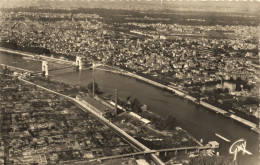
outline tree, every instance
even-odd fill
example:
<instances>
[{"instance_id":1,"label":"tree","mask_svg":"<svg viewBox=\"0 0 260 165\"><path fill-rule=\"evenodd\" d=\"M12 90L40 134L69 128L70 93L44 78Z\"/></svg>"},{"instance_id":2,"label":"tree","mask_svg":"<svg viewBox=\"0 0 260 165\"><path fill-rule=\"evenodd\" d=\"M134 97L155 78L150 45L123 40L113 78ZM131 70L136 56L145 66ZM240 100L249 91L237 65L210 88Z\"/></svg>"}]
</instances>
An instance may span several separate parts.
<instances>
[{"instance_id":1,"label":"tree","mask_svg":"<svg viewBox=\"0 0 260 165\"><path fill-rule=\"evenodd\" d=\"M168 130L172 130L175 129L176 125L177 127L177 122L175 117L172 115L168 115L164 121L163 126L164 124L164 128Z\"/></svg>"},{"instance_id":2,"label":"tree","mask_svg":"<svg viewBox=\"0 0 260 165\"><path fill-rule=\"evenodd\" d=\"M131 110L132 105L131 104L131 96L129 96L125 99L127 100L126 105L128 110Z\"/></svg>"},{"instance_id":3,"label":"tree","mask_svg":"<svg viewBox=\"0 0 260 165\"><path fill-rule=\"evenodd\" d=\"M83 92L87 93L88 91L89 90L85 87L80 87L80 91Z\"/></svg>"},{"instance_id":4,"label":"tree","mask_svg":"<svg viewBox=\"0 0 260 165\"><path fill-rule=\"evenodd\" d=\"M3 70L3 74L6 75L7 74L11 74L13 72L5 66Z\"/></svg>"},{"instance_id":5,"label":"tree","mask_svg":"<svg viewBox=\"0 0 260 165\"><path fill-rule=\"evenodd\" d=\"M95 93L99 93L100 92L97 82L94 82L94 87L95 89L94 88L95 92L94 90ZM89 91L93 92L93 86L93 82L90 82L87 86L87 87Z\"/></svg>"},{"instance_id":6,"label":"tree","mask_svg":"<svg viewBox=\"0 0 260 165\"><path fill-rule=\"evenodd\" d=\"M132 96L129 96L125 99L128 101L130 101L131 97Z\"/></svg>"},{"instance_id":7,"label":"tree","mask_svg":"<svg viewBox=\"0 0 260 165\"><path fill-rule=\"evenodd\" d=\"M134 98L131 104L131 107L134 112L141 113L142 112L141 107L140 101L136 98Z\"/></svg>"},{"instance_id":8,"label":"tree","mask_svg":"<svg viewBox=\"0 0 260 165\"><path fill-rule=\"evenodd\" d=\"M224 93L229 93L229 89L227 88L225 88L224 91Z\"/></svg>"}]
</instances>

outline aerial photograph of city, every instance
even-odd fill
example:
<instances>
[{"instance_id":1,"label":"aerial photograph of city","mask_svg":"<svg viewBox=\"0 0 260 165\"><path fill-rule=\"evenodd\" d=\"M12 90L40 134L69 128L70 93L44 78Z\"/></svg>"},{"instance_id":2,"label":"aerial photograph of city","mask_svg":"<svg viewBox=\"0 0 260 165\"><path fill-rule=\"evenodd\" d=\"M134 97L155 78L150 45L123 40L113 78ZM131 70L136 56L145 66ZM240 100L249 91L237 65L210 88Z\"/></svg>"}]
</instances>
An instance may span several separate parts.
<instances>
[{"instance_id":1,"label":"aerial photograph of city","mask_svg":"<svg viewBox=\"0 0 260 165\"><path fill-rule=\"evenodd\" d=\"M0 165L175 165L260 165L260 59L260 52L260 0L0 0Z\"/></svg>"}]
</instances>

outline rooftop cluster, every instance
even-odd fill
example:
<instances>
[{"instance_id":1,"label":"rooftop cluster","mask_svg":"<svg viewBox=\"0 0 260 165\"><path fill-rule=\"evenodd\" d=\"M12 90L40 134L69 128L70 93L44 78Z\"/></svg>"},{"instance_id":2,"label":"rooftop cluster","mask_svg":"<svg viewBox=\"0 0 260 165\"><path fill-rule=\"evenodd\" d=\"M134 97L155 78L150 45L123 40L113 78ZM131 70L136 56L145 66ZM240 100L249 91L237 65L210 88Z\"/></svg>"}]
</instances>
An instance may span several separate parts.
<instances>
[{"instance_id":1,"label":"rooftop cluster","mask_svg":"<svg viewBox=\"0 0 260 165\"><path fill-rule=\"evenodd\" d=\"M120 24L116 23L108 23L101 17L96 14L73 14L33 12L3 12L1 16L4 20L1 24L1 38L3 45L22 49L35 47L45 49L45 54L49 56L55 56L75 60L75 56L82 56L87 63L99 61L101 63L119 67L179 89L194 96L207 97L207 89L215 90L218 95L208 99L212 103L216 105L222 102L228 111L231 108L243 113L250 116L257 114L255 110L246 110L234 100L245 100L258 98L259 94L258 90L259 86L259 74L257 42L257 27L251 26L198 26L156 23L144 23L140 20L135 22L131 21ZM224 81L235 84L236 88L233 90L227 86L228 92L220 91L217 85ZM232 106L227 102L220 100L233 98ZM258 106L259 100L256 99L253 104ZM151 17L144 17L145 21Z\"/></svg>"},{"instance_id":2,"label":"rooftop cluster","mask_svg":"<svg viewBox=\"0 0 260 165\"><path fill-rule=\"evenodd\" d=\"M39 163L40 164L53 164L80 161L88 161L107 156L136 152L136 149L134 148L118 135L109 128L75 105L71 102L54 94L42 90L32 85L28 85L12 77L0 75L0 108L1 106L0 117L0 163L23 164Z\"/></svg>"}]
</instances>

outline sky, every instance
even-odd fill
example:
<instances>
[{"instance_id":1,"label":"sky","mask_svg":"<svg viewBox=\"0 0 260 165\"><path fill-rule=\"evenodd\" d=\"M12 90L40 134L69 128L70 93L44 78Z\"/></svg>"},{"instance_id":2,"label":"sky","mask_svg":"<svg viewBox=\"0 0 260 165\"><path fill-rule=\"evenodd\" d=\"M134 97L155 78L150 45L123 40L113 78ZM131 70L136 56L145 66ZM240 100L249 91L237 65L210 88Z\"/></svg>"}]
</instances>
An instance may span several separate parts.
<instances>
[{"instance_id":1,"label":"sky","mask_svg":"<svg viewBox=\"0 0 260 165\"><path fill-rule=\"evenodd\" d=\"M88 8L89 7L93 8L97 7L102 8L111 8L136 10L159 9L169 9L189 11L189 10L200 11L209 11L232 12L254 12L260 13L260 0L0 0L0 8L26 7L36 6L38 7L40 6L46 8L73 8L84 7Z\"/></svg>"}]
</instances>

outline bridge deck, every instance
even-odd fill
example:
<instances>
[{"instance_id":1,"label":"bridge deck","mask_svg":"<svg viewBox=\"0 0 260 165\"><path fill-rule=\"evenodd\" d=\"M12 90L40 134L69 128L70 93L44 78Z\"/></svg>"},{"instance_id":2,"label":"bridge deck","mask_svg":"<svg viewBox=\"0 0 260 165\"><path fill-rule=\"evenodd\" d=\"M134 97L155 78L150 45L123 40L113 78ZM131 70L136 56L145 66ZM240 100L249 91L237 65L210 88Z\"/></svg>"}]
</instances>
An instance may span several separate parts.
<instances>
[{"instance_id":1,"label":"bridge deck","mask_svg":"<svg viewBox=\"0 0 260 165\"><path fill-rule=\"evenodd\" d=\"M44 60L49 61L47 60L52 61L58 61L64 63L73 64L71 65L75 64L75 62L66 60L64 59L57 58L45 56L36 54L28 53L29 52L24 52L16 50L13 50L5 48L0 47L0 51L2 51L6 52L20 55L29 57L35 60L40 60L40 61Z\"/></svg>"},{"instance_id":2,"label":"bridge deck","mask_svg":"<svg viewBox=\"0 0 260 165\"><path fill-rule=\"evenodd\" d=\"M156 152L161 152L174 151L187 150L191 150L200 149L198 150L207 149L214 149L214 147L209 146L205 145L207 146L198 146L184 147L175 148L161 149L156 150Z\"/></svg>"},{"instance_id":3,"label":"bridge deck","mask_svg":"<svg viewBox=\"0 0 260 165\"><path fill-rule=\"evenodd\" d=\"M2 66L7 66L5 67L10 68L15 70L19 70L30 73L34 73L36 72L32 71L20 68L8 65L4 64L0 64Z\"/></svg>"},{"instance_id":4,"label":"bridge deck","mask_svg":"<svg viewBox=\"0 0 260 165\"><path fill-rule=\"evenodd\" d=\"M110 156L94 159L90 160L93 161L102 161L111 159L115 159L119 158L128 157L139 155L151 154L159 152L163 152L176 151L195 150L197 150L197 149L201 150L210 149L214 149L210 146L190 146L192 147L187 147L171 148L163 149L153 150L149 150L132 153L119 155Z\"/></svg>"}]
</instances>

